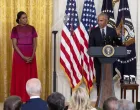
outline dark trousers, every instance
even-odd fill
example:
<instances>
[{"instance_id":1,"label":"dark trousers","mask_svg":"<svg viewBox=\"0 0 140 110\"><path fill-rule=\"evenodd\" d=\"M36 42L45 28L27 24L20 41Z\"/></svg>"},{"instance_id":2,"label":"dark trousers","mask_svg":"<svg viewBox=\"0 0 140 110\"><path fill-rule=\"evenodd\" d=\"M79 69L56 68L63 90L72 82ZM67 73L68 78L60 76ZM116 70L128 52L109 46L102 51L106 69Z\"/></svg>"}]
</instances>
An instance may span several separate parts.
<instances>
[{"instance_id":1,"label":"dark trousers","mask_svg":"<svg viewBox=\"0 0 140 110\"><path fill-rule=\"evenodd\" d=\"M101 75L101 64L98 58L94 58L94 65L96 73L96 80L97 92L97 96L99 96L100 85Z\"/></svg>"}]
</instances>

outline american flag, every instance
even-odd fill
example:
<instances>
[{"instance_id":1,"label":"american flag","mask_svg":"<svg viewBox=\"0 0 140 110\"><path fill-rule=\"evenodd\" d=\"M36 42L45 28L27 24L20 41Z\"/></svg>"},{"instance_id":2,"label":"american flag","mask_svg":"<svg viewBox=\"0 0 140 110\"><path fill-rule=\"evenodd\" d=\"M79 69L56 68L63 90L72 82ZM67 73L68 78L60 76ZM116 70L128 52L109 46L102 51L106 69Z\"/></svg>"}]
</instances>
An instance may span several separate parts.
<instances>
[{"instance_id":1,"label":"american flag","mask_svg":"<svg viewBox=\"0 0 140 110\"><path fill-rule=\"evenodd\" d=\"M67 2L65 14L64 21L64 25L61 36L60 53L60 62L66 74L67 75L70 82L71 86L73 89L77 87L81 82L82 80L82 76L81 57L81 52L80 47L81 49L80 38L81 40L79 29L79 25L78 14L76 10L76 1L74 0L67 0Z\"/></svg>"},{"instance_id":2,"label":"american flag","mask_svg":"<svg viewBox=\"0 0 140 110\"><path fill-rule=\"evenodd\" d=\"M94 72L95 74L94 69L93 58L90 58L88 54L87 53L88 47L89 35L91 28L95 28L93 27L97 26L96 10L95 9L94 0L85 0L84 5L84 6L81 19L80 26L81 42L81 54L82 62L81 62L83 70L82 72L83 72L84 79L86 84L88 88L88 90L92 90L91 89L93 85L93 82L95 77Z\"/></svg>"}]
</instances>

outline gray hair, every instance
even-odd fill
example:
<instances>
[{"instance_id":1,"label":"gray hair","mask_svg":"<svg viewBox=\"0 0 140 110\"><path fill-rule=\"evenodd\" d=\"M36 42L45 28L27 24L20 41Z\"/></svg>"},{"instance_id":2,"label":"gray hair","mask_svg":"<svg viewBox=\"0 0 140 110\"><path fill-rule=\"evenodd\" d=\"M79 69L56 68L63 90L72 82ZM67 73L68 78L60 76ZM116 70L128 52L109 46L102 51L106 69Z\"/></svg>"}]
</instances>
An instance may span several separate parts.
<instances>
[{"instance_id":1,"label":"gray hair","mask_svg":"<svg viewBox=\"0 0 140 110\"><path fill-rule=\"evenodd\" d=\"M104 16L107 20L109 19L108 15L105 13L103 12L99 14L98 17L100 16Z\"/></svg>"},{"instance_id":2,"label":"gray hair","mask_svg":"<svg viewBox=\"0 0 140 110\"><path fill-rule=\"evenodd\" d=\"M103 110L117 110L118 108L118 99L115 97L110 97L104 101L103 106Z\"/></svg>"},{"instance_id":3,"label":"gray hair","mask_svg":"<svg viewBox=\"0 0 140 110\"><path fill-rule=\"evenodd\" d=\"M118 110L136 110L135 107L135 106L131 101L125 100L124 99L122 100L117 101L119 102Z\"/></svg>"},{"instance_id":4,"label":"gray hair","mask_svg":"<svg viewBox=\"0 0 140 110\"><path fill-rule=\"evenodd\" d=\"M41 84L40 80L36 78L31 78L33 79L29 79L26 84L26 90L29 96L39 95L40 97L41 89Z\"/></svg>"}]
</instances>

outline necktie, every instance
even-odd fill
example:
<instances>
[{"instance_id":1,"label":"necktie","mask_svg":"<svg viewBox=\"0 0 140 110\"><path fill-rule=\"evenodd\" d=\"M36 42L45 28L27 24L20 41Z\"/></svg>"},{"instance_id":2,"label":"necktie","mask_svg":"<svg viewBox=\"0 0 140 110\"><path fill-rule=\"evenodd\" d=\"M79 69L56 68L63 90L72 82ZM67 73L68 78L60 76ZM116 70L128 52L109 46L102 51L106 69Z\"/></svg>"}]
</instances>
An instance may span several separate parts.
<instances>
[{"instance_id":1,"label":"necktie","mask_svg":"<svg viewBox=\"0 0 140 110\"><path fill-rule=\"evenodd\" d=\"M102 30L102 38L106 37L105 36L105 33L103 28Z\"/></svg>"}]
</instances>

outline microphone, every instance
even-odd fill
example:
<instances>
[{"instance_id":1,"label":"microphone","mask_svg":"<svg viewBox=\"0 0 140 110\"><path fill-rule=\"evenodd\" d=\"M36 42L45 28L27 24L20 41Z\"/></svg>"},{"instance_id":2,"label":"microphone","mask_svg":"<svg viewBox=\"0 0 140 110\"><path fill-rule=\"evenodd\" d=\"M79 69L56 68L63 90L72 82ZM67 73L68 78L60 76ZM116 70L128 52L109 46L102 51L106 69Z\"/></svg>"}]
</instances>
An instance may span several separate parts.
<instances>
[{"instance_id":1,"label":"microphone","mask_svg":"<svg viewBox=\"0 0 140 110\"><path fill-rule=\"evenodd\" d=\"M111 36L105 36L104 41L105 45L112 45L112 41Z\"/></svg>"}]
</instances>

